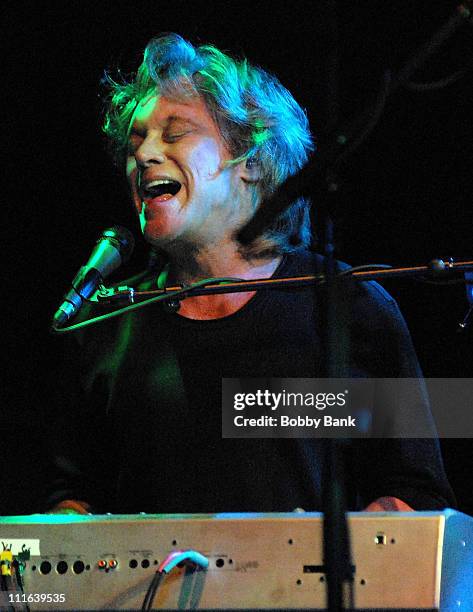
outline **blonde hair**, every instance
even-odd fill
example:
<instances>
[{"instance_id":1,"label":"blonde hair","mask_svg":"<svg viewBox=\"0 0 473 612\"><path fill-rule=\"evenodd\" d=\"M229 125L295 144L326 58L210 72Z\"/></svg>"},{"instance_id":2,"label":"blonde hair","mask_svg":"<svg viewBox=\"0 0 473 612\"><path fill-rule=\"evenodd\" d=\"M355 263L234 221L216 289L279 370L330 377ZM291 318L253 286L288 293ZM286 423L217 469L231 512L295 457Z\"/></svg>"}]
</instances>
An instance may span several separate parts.
<instances>
[{"instance_id":1,"label":"blonde hair","mask_svg":"<svg viewBox=\"0 0 473 612\"><path fill-rule=\"evenodd\" d=\"M234 157L232 164L246 160L248 164L257 164L259 180L257 184L258 202L270 195L280 183L303 167L314 148L306 114L293 97L277 78L261 68L250 64L246 59L238 60L210 45L194 46L177 34L165 34L152 39L146 47L143 60L133 81L117 83L108 74L105 79L109 89L103 129L108 138L116 161L123 164L127 144L129 124L136 105L144 98L155 92L174 99L202 96L228 147ZM249 254L256 256L273 252L279 253L291 251L300 246L308 246L311 238L308 199L298 198L279 216L268 230L249 247Z\"/></svg>"}]
</instances>

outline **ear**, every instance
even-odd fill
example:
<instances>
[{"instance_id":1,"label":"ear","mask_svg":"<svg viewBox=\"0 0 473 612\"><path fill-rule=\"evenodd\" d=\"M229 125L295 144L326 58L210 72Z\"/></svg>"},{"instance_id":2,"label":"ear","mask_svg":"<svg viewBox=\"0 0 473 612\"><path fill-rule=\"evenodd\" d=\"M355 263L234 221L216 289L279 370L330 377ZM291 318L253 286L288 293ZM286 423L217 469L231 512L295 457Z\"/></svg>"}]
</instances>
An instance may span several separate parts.
<instances>
[{"instance_id":1,"label":"ear","mask_svg":"<svg viewBox=\"0 0 473 612\"><path fill-rule=\"evenodd\" d=\"M255 157L249 157L244 161L240 162L239 168L240 176L243 181L247 183L256 184L260 180L261 176L261 170L260 165Z\"/></svg>"}]
</instances>

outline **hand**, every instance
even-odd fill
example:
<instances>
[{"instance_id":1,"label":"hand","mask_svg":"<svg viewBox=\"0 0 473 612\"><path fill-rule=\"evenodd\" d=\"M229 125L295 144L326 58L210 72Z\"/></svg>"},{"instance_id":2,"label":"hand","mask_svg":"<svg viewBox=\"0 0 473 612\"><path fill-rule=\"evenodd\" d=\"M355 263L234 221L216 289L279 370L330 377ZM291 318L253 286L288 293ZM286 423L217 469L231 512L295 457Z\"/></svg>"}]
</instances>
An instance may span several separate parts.
<instances>
[{"instance_id":1,"label":"hand","mask_svg":"<svg viewBox=\"0 0 473 612\"><path fill-rule=\"evenodd\" d=\"M373 512L408 511L413 511L415 510L403 501L395 497L387 496L386 497L382 497L370 503L363 511Z\"/></svg>"},{"instance_id":2,"label":"hand","mask_svg":"<svg viewBox=\"0 0 473 612\"><path fill-rule=\"evenodd\" d=\"M77 514L86 515L91 514L91 506L87 502L76 500L63 500L57 504L52 508L45 513L48 514Z\"/></svg>"}]
</instances>

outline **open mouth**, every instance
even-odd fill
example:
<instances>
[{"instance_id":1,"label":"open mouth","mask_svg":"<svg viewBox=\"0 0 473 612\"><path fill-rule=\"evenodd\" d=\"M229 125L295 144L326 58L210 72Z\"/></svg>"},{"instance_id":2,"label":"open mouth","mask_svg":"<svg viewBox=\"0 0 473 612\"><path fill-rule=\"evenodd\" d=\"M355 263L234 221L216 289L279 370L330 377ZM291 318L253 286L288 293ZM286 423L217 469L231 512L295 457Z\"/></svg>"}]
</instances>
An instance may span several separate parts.
<instances>
[{"instance_id":1,"label":"open mouth","mask_svg":"<svg viewBox=\"0 0 473 612\"><path fill-rule=\"evenodd\" d=\"M181 188L181 184L177 181L170 179L157 179L144 184L139 189L140 196L142 200L148 200L166 196L172 197L176 195Z\"/></svg>"}]
</instances>

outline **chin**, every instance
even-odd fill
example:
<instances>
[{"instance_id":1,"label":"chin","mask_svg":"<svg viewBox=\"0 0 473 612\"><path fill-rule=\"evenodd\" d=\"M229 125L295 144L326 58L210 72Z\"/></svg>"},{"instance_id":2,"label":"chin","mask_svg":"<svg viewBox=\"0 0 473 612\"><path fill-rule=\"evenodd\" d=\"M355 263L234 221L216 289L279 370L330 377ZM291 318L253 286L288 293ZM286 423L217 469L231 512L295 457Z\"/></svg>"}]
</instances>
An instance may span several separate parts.
<instances>
[{"instance_id":1,"label":"chin","mask_svg":"<svg viewBox=\"0 0 473 612\"><path fill-rule=\"evenodd\" d=\"M179 233L176 228L172 228L162 224L152 224L146 223L142 228L142 233L145 241L154 246L162 248L169 244L174 242L178 239Z\"/></svg>"}]
</instances>

